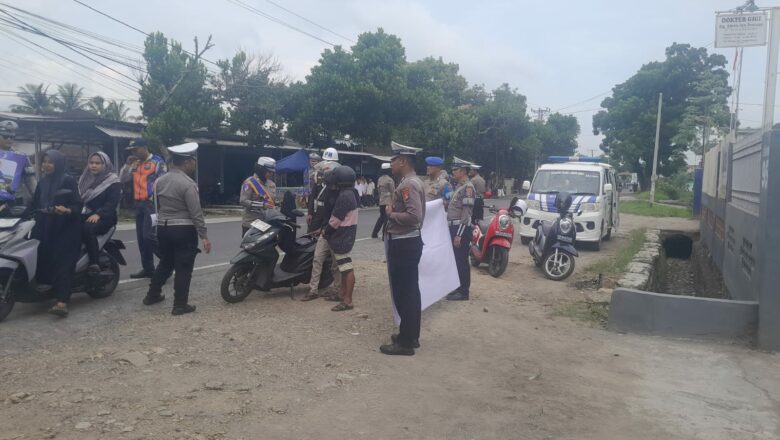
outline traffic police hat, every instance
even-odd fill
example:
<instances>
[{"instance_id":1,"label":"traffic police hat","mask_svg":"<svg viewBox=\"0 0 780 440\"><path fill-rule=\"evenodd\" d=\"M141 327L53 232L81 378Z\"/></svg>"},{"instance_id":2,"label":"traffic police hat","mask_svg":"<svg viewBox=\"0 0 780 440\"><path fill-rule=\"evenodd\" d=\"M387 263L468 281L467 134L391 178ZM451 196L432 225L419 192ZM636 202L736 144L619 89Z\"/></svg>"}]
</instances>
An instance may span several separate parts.
<instances>
[{"instance_id":1,"label":"traffic police hat","mask_svg":"<svg viewBox=\"0 0 780 440\"><path fill-rule=\"evenodd\" d=\"M391 142L392 159L396 158L400 156L416 157L416 156L422 149L420 148L412 147L399 144L395 142Z\"/></svg>"},{"instance_id":2,"label":"traffic police hat","mask_svg":"<svg viewBox=\"0 0 780 440\"><path fill-rule=\"evenodd\" d=\"M143 138L142 137L138 137L130 141L130 142L126 150L130 150L139 147L145 148L148 147L147 141Z\"/></svg>"},{"instance_id":3,"label":"traffic police hat","mask_svg":"<svg viewBox=\"0 0 780 440\"><path fill-rule=\"evenodd\" d=\"M472 168L473 164L457 157L453 157L452 167L450 167L454 170L455 169Z\"/></svg>"},{"instance_id":4,"label":"traffic police hat","mask_svg":"<svg viewBox=\"0 0 780 440\"><path fill-rule=\"evenodd\" d=\"M381 168L382 170L386 170L391 169L391 164L387 162L385 162L381 164Z\"/></svg>"},{"instance_id":5,"label":"traffic police hat","mask_svg":"<svg viewBox=\"0 0 780 440\"><path fill-rule=\"evenodd\" d=\"M428 166L431 166L440 167L444 164L444 160L440 157L434 156L428 156L430 157L426 157L425 161Z\"/></svg>"},{"instance_id":6,"label":"traffic police hat","mask_svg":"<svg viewBox=\"0 0 780 440\"><path fill-rule=\"evenodd\" d=\"M193 142L183 144L174 146L168 148L169 153L176 156L186 157L196 159L196 153L198 148L198 144Z\"/></svg>"}]
</instances>

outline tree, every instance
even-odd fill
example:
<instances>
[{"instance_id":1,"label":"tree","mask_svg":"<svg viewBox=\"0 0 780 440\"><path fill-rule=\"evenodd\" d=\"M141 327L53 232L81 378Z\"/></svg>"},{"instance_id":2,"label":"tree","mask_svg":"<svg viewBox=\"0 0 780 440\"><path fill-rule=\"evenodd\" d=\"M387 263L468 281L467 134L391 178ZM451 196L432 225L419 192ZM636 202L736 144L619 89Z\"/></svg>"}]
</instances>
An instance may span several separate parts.
<instances>
[{"instance_id":1,"label":"tree","mask_svg":"<svg viewBox=\"0 0 780 440\"><path fill-rule=\"evenodd\" d=\"M691 147L696 148L697 131L701 133L712 128L714 132L728 124L726 104L730 89L727 84L728 74L725 69L726 59L720 55L710 55L705 48L694 48L689 45L676 43L666 49L665 61L648 63L624 83L615 86L611 97L606 98L601 105L604 109L593 117L594 134L601 134L605 136L601 149L610 156L611 162L621 168L638 174L644 187L648 186L651 174L655 137L658 94L663 92L663 108L661 132L659 147L659 174L671 175L685 167L684 153ZM709 141L704 134L702 143Z\"/></svg>"},{"instance_id":2,"label":"tree","mask_svg":"<svg viewBox=\"0 0 780 440\"><path fill-rule=\"evenodd\" d=\"M168 40L162 33L158 32L148 36L145 42L144 58L146 62L147 76L141 80L140 96L142 113L148 122L143 134L155 144L171 145L181 142L193 129L203 127L216 132L225 117L217 99L217 91L207 87L209 80L208 73L201 60L202 54L211 47L210 38L204 47L200 48L196 37L194 55L184 51L180 43Z\"/></svg>"},{"instance_id":3,"label":"tree","mask_svg":"<svg viewBox=\"0 0 780 440\"><path fill-rule=\"evenodd\" d=\"M575 153L578 145L577 138L580 133L580 127L576 117L569 115L565 115L558 113L552 113L546 121L534 121L533 126L534 135L540 140L541 156L561 155L559 156L570 156Z\"/></svg>"},{"instance_id":4,"label":"tree","mask_svg":"<svg viewBox=\"0 0 780 440\"><path fill-rule=\"evenodd\" d=\"M53 111L54 107L53 97L48 94L48 85L46 87L42 84L27 84L23 87L19 87L19 92L16 94L23 104L11 105L11 111L19 113L45 114Z\"/></svg>"},{"instance_id":5,"label":"tree","mask_svg":"<svg viewBox=\"0 0 780 440\"><path fill-rule=\"evenodd\" d=\"M104 117L106 110L106 106L105 99L100 96L95 96L89 100L86 104L86 111L93 113L100 117Z\"/></svg>"},{"instance_id":6,"label":"tree","mask_svg":"<svg viewBox=\"0 0 780 440\"><path fill-rule=\"evenodd\" d=\"M282 68L270 57L250 57L241 50L230 60L221 60L217 62L221 71L212 80L212 81L226 107L227 121L233 131L246 133L250 145L260 146L281 142L284 123L282 112L288 90L285 82L275 78Z\"/></svg>"},{"instance_id":7,"label":"tree","mask_svg":"<svg viewBox=\"0 0 780 440\"><path fill-rule=\"evenodd\" d=\"M66 112L74 110L82 110L85 106L83 95L84 89L76 84L74 83L67 83L58 86L58 92L53 99L53 104L59 111Z\"/></svg>"},{"instance_id":8,"label":"tree","mask_svg":"<svg viewBox=\"0 0 780 440\"><path fill-rule=\"evenodd\" d=\"M123 101L111 100L107 106L103 115L101 115L103 118L112 120L121 121L127 121L129 109Z\"/></svg>"}]
</instances>

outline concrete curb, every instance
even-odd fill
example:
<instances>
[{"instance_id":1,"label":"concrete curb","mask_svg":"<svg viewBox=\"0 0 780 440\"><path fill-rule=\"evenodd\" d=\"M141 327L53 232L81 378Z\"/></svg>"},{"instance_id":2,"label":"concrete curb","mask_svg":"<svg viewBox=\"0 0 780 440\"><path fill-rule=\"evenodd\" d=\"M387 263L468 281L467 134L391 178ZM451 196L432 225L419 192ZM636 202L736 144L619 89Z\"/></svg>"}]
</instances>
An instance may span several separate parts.
<instances>
[{"instance_id":1,"label":"concrete curb","mask_svg":"<svg viewBox=\"0 0 780 440\"><path fill-rule=\"evenodd\" d=\"M758 322L758 303L753 301L740 301L662 294L623 288L618 288L613 293L611 299L608 327L611 331L678 337L706 339L751 340L755 335Z\"/></svg>"}]
</instances>

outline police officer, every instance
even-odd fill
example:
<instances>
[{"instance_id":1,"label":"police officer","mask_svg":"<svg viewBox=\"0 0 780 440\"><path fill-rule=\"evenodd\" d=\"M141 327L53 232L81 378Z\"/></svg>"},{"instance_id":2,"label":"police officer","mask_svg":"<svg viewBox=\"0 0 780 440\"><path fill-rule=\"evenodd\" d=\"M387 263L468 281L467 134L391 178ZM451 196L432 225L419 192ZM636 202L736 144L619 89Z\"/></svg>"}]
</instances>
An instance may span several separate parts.
<instances>
[{"instance_id":1,"label":"police officer","mask_svg":"<svg viewBox=\"0 0 780 440\"><path fill-rule=\"evenodd\" d=\"M157 234L159 246L160 261L153 275L148 292L143 301L144 305L151 305L163 300L162 287L175 270L173 315L181 315L195 311L196 307L188 303L190 282L196 256L200 251L198 247L198 238L202 241L203 248L208 254L211 249L203 213L201 208L197 184L192 178L195 174L197 167L196 151L199 146L195 143L189 143L168 148L172 158L172 170L158 179L155 185L155 204L157 212Z\"/></svg>"},{"instance_id":2,"label":"police officer","mask_svg":"<svg viewBox=\"0 0 780 440\"><path fill-rule=\"evenodd\" d=\"M439 199L444 199L449 195L450 187L446 177L446 172L443 173L442 166L444 165L444 161L441 157L431 156L425 159L427 167L427 179L424 181L426 185L426 202Z\"/></svg>"},{"instance_id":3,"label":"police officer","mask_svg":"<svg viewBox=\"0 0 780 440\"><path fill-rule=\"evenodd\" d=\"M13 147L14 142L18 128L18 124L10 120L0 121L0 150L19 154L25 156L26 164L23 173L22 183L16 191L14 195L21 205L28 203L32 200L32 195L34 194L37 183L34 170L28 158L25 154L17 152Z\"/></svg>"},{"instance_id":4,"label":"police officer","mask_svg":"<svg viewBox=\"0 0 780 440\"><path fill-rule=\"evenodd\" d=\"M469 176L476 191L476 198L473 213L473 223L477 223L484 218L484 194L486 190L486 183L483 177L479 173L480 166L472 163L470 168L471 170Z\"/></svg>"},{"instance_id":5,"label":"police officer","mask_svg":"<svg viewBox=\"0 0 780 440\"><path fill-rule=\"evenodd\" d=\"M273 179L276 167L276 162L273 158L267 157L259 157L255 165L254 174L246 179L242 185L240 195L240 205L244 207L244 212L242 220L242 237L250 229L253 221L265 219L265 210L275 208L276 186Z\"/></svg>"},{"instance_id":6,"label":"police officer","mask_svg":"<svg viewBox=\"0 0 780 440\"><path fill-rule=\"evenodd\" d=\"M324 197L326 196L326 186L324 182L324 175L339 166L338 159L338 151L334 148L327 148L323 154L322 161L319 161L313 168L313 186L308 203L308 214L307 218L308 232L312 232L320 228L323 218L326 222L331 213L323 211L325 203Z\"/></svg>"},{"instance_id":7,"label":"police officer","mask_svg":"<svg viewBox=\"0 0 780 440\"><path fill-rule=\"evenodd\" d=\"M394 192L392 205L385 208L388 217L385 237L388 270L393 300L401 321L399 333L392 336L392 343L380 347L381 352L388 355L413 355L419 344L421 313L421 301L418 266L421 258L423 244L421 236L421 229L425 214L425 186L415 173L415 158L420 149L392 143L393 156L391 162L392 173L401 181Z\"/></svg>"},{"instance_id":8,"label":"police officer","mask_svg":"<svg viewBox=\"0 0 780 440\"><path fill-rule=\"evenodd\" d=\"M469 180L468 175L470 163L458 159L452 163L452 173L455 186L448 209L447 218L453 243L453 247L460 283L460 287L447 296L448 300L469 300L470 278L469 253L472 230L471 224L476 192L474 186Z\"/></svg>"},{"instance_id":9,"label":"police officer","mask_svg":"<svg viewBox=\"0 0 780 440\"><path fill-rule=\"evenodd\" d=\"M379 195L379 216L372 231L371 238L377 238L381 227L384 234L384 229L387 219L386 207L391 205L393 194L395 190L395 183L393 179L389 174L391 173L391 164L386 162L381 164L382 175L378 178L377 187Z\"/></svg>"}]
</instances>

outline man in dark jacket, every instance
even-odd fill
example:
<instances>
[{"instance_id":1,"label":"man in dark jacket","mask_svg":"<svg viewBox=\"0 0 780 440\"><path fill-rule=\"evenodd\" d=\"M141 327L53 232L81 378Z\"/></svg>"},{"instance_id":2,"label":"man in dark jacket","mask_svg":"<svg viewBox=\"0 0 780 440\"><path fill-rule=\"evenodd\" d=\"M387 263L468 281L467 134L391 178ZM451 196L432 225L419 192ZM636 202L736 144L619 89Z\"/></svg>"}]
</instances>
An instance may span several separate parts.
<instances>
[{"instance_id":1,"label":"man in dark jacket","mask_svg":"<svg viewBox=\"0 0 780 440\"><path fill-rule=\"evenodd\" d=\"M333 311L344 311L353 309L352 298L355 281L354 270L350 253L355 243L358 219L359 197L357 191L354 187L356 174L349 166L339 166L332 173L332 179L339 191L330 218L323 231L323 236L328 242L331 249L341 275L341 302L332 308Z\"/></svg>"}]
</instances>

